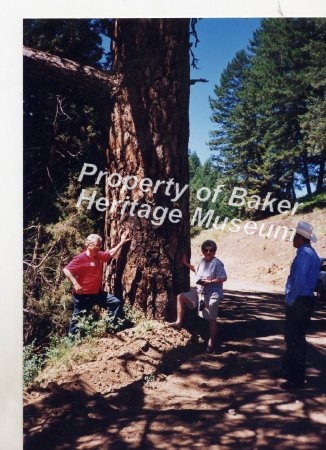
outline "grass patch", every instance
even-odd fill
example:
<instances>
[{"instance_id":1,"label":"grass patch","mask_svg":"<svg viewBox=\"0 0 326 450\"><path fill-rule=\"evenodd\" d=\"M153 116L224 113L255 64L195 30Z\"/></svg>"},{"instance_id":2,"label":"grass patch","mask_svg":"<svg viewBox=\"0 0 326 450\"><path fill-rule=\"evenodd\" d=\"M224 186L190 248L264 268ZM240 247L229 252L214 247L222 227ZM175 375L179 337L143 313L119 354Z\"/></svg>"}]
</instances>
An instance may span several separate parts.
<instances>
[{"instance_id":1,"label":"grass patch","mask_svg":"<svg viewBox=\"0 0 326 450\"><path fill-rule=\"evenodd\" d=\"M306 196L299 199L298 200L300 204L299 210L297 211L302 212L311 212L316 208L326 208L326 192L310 196Z\"/></svg>"},{"instance_id":2,"label":"grass patch","mask_svg":"<svg viewBox=\"0 0 326 450\"><path fill-rule=\"evenodd\" d=\"M137 325L137 331L144 332L154 331L157 327L157 324L152 321L148 320L145 320L141 322Z\"/></svg>"},{"instance_id":3,"label":"grass patch","mask_svg":"<svg viewBox=\"0 0 326 450\"><path fill-rule=\"evenodd\" d=\"M46 352L46 357L44 369L48 372L54 375L59 374L62 369L67 370L72 369L74 365L91 361L95 359L97 355L97 347L96 338L88 337L85 339L80 339L78 338L73 341L67 337L59 338L55 337Z\"/></svg>"},{"instance_id":4,"label":"grass patch","mask_svg":"<svg viewBox=\"0 0 326 450\"><path fill-rule=\"evenodd\" d=\"M156 327L152 321L148 321L143 313L131 307L131 305L125 305L124 310L124 319L118 319L116 324L110 323L110 318L106 313L92 314L81 316L78 321L78 334L72 338L67 336L53 335L50 339L48 346L42 349L42 352L35 347L35 341L31 344L24 346L23 353L24 359L23 364L24 386L28 387L39 384L42 380L42 372L55 376L62 370L69 370L75 365L95 360L97 356L97 339L101 338L119 331L127 325L138 328L141 333L148 331L153 331Z\"/></svg>"}]
</instances>

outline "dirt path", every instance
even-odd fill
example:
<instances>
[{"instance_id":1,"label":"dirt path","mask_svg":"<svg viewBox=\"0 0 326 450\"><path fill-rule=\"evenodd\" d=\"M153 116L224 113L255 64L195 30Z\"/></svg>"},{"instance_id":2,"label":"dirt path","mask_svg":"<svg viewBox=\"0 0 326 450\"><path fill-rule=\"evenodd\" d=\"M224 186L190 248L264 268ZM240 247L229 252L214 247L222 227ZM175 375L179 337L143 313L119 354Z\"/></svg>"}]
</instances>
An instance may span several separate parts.
<instances>
[{"instance_id":1,"label":"dirt path","mask_svg":"<svg viewBox=\"0 0 326 450\"><path fill-rule=\"evenodd\" d=\"M153 368L153 375L145 380L132 376L118 388L110 391L95 389L85 377L80 375L65 383L50 383L40 399L32 396L27 400L25 410L25 450L65 450L108 449L113 450L142 449L278 450L323 450L326 439L326 366L325 362L326 348L325 320L326 316L326 305L319 305L314 316L309 337L308 362L308 389L289 393L281 390L278 386L279 361L283 350L283 310L279 295L271 292L257 293L250 291L226 291L226 296L220 311L220 347L214 355L208 355L203 352L204 343L186 340L189 333L163 329L156 333L156 341L146 340L139 355L145 354L149 347L159 349L158 339L162 342L175 341L175 347L161 353L161 358ZM125 376L130 375L133 365L123 367ZM187 318L188 324L194 321L190 313ZM203 322L198 321L199 331Z\"/></svg>"}]
</instances>

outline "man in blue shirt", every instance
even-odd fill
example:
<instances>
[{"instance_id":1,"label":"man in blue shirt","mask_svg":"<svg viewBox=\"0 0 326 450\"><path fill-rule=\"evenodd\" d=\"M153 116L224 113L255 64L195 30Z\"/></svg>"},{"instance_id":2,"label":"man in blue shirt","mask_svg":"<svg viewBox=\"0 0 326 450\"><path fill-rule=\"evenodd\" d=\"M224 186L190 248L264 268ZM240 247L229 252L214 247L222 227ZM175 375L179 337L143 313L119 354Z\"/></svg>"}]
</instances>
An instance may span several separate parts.
<instances>
[{"instance_id":1,"label":"man in blue shirt","mask_svg":"<svg viewBox=\"0 0 326 450\"><path fill-rule=\"evenodd\" d=\"M315 304L314 291L317 283L320 267L320 259L310 243L318 241L313 233L313 228L308 222L299 222L293 240L293 246L298 249L296 256L292 263L290 273L287 280L285 291L285 313L286 317L285 330L285 340L286 348L283 360L283 365L284 377L288 380L280 385L285 389L305 388L306 358L306 335Z\"/></svg>"}]
</instances>

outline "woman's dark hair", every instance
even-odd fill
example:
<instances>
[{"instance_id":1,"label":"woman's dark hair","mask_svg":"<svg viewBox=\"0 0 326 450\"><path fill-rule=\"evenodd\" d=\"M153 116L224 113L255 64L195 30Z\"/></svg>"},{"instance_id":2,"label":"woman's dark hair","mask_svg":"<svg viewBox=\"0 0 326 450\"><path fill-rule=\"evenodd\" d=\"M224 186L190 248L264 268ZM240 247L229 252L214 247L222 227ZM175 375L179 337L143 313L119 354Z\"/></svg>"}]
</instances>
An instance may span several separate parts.
<instances>
[{"instance_id":1,"label":"woman's dark hair","mask_svg":"<svg viewBox=\"0 0 326 450\"><path fill-rule=\"evenodd\" d=\"M214 249L214 252L216 252L217 248L217 246L215 242L211 240L207 240L203 242L201 246L201 248L202 252L205 248L210 247Z\"/></svg>"}]
</instances>

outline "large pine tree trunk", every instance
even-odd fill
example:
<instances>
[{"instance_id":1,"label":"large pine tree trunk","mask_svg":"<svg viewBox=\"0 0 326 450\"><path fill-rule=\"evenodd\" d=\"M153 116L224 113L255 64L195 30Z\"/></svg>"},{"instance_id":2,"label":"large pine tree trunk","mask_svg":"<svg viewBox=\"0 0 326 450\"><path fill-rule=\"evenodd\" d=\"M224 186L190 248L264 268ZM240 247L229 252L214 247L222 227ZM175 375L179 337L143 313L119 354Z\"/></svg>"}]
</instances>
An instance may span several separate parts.
<instances>
[{"instance_id":1,"label":"large pine tree trunk","mask_svg":"<svg viewBox=\"0 0 326 450\"><path fill-rule=\"evenodd\" d=\"M156 193L140 184L145 178L152 180L155 185L157 180L178 183L181 190L189 181L188 156L189 121L188 117L190 80L189 75L189 19L148 19L132 20L116 20L112 42L113 72L122 76L122 87L116 95L112 113L107 158L109 174L117 173L123 178L133 175L135 179L130 181L130 185L137 182L137 187L129 190L107 185L107 198L111 206L117 201L122 201L119 205L108 209L106 220L106 240L109 247L116 243L123 229L129 229L132 237L131 243L123 248L116 260L109 266L107 288L112 290L126 302L139 308L150 318L166 318L178 292L189 288L189 272L179 263L181 254L190 254L189 222L189 189L185 191L178 201L171 202L175 195L174 185L162 184ZM172 223L167 216L162 225L152 224L152 217L139 217L137 211L146 211L144 205L149 205L152 212L158 206L171 209L181 209L182 217L178 223ZM126 201L136 202L132 215L128 206L123 214L122 208Z\"/></svg>"}]
</instances>

